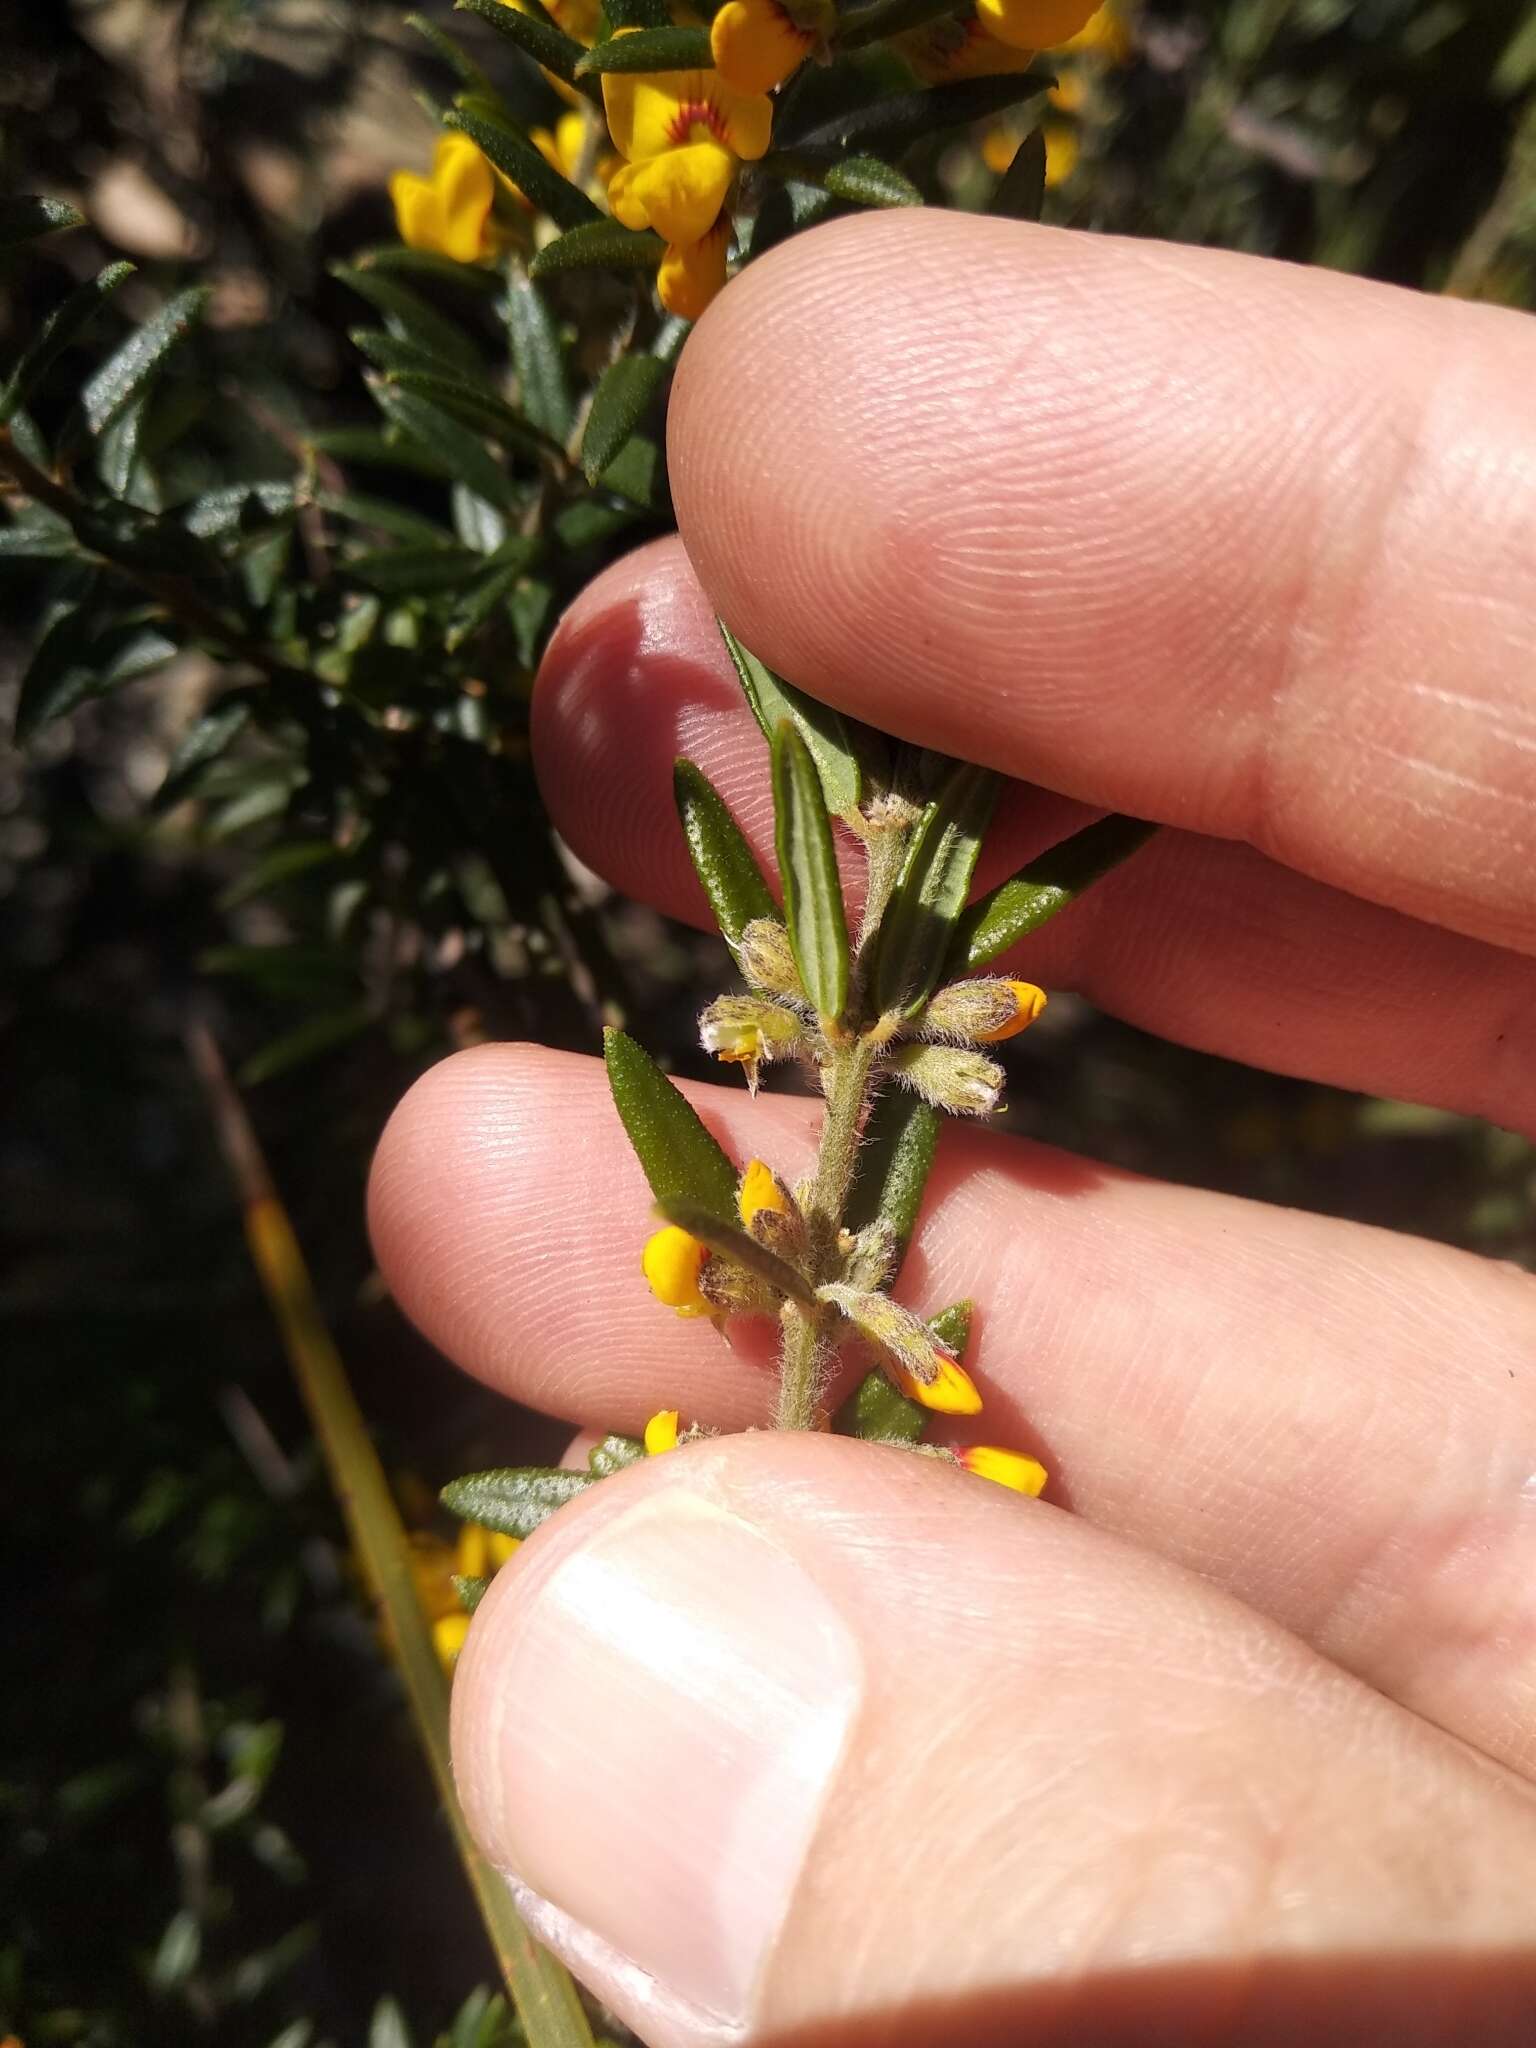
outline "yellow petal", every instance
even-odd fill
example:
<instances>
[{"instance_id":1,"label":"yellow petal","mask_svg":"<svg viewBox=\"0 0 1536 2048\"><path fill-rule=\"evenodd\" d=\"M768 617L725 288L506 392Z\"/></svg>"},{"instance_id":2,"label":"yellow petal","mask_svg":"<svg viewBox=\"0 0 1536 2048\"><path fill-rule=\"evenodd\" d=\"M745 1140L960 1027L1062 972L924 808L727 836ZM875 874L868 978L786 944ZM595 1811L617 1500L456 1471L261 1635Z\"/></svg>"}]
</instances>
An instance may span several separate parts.
<instances>
[{"instance_id":1,"label":"yellow petal","mask_svg":"<svg viewBox=\"0 0 1536 2048\"><path fill-rule=\"evenodd\" d=\"M432 1633L433 1644L440 1662L445 1670L451 1670L461 1651L468 1634L471 1617L462 1611L444 1616L433 1624Z\"/></svg>"},{"instance_id":2,"label":"yellow petal","mask_svg":"<svg viewBox=\"0 0 1536 2048\"><path fill-rule=\"evenodd\" d=\"M1081 111L1087 99L1087 87L1083 76L1078 72L1064 71L1059 75L1057 84L1049 90L1047 97L1051 104L1063 112L1076 113Z\"/></svg>"},{"instance_id":3,"label":"yellow petal","mask_svg":"<svg viewBox=\"0 0 1536 2048\"><path fill-rule=\"evenodd\" d=\"M1016 1006L1013 1016L1005 1023L989 1031L975 1034L977 1043L997 1043L1016 1036L1039 1018L1048 1003L1045 992L1033 984L1011 979L1007 985L1013 994ZM1049 173L1051 143L1050 130L1046 130L1047 182L1051 182Z\"/></svg>"},{"instance_id":4,"label":"yellow petal","mask_svg":"<svg viewBox=\"0 0 1536 2048\"><path fill-rule=\"evenodd\" d=\"M982 139L980 151L987 168L998 175L1004 174L1010 167L1019 147L1019 138L1010 127L998 125L987 130Z\"/></svg>"},{"instance_id":5,"label":"yellow petal","mask_svg":"<svg viewBox=\"0 0 1536 2048\"><path fill-rule=\"evenodd\" d=\"M706 1253L705 1247L687 1232L676 1226L666 1226L648 1239L642 1254L642 1268L647 1282L658 1299L685 1317L710 1314L710 1306L699 1291L698 1278Z\"/></svg>"},{"instance_id":6,"label":"yellow petal","mask_svg":"<svg viewBox=\"0 0 1536 2048\"><path fill-rule=\"evenodd\" d=\"M445 226L441 201L430 182L408 171L399 171L390 179L389 190L394 207L398 232L403 243L413 249L441 253Z\"/></svg>"},{"instance_id":7,"label":"yellow petal","mask_svg":"<svg viewBox=\"0 0 1536 2048\"><path fill-rule=\"evenodd\" d=\"M640 166L622 163L608 184L608 199L611 212L621 225L637 231L649 226L647 213L635 196L633 188Z\"/></svg>"},{"instance_id":8,"label":"yellow petal","mask_svg":"<svg viewBox=\"0 0 1536 2048\"><path fill-rule=\"evenodd\" d=\"M1048 1481L1047 1469L1035 1459L996 1446L971 1446L957 1453L960 1464L971 1473L1032 1497L1038 1497Z\"/></svg>"},{"instance_id":9,"label":"yellow petal","mask_svg":"<svg viewBox=\"0 0 1536 2048\"><path fill-rule=\"evenodd\" d=\"M796 26L776 0L727 0L713 18L710 33L712 54L722 81L737 94L763 94L784 81L797 68L811 47L813 36Z\"/></svg>"},{"instance_id":10,"label":"yellow petal","mask_svg":"<svg viewBox=\"0 0 1536 2048\"><path fill-rule=\"evenodd\" d=\"M679 1434L679 1410L660 1411L651 1417L646 1424L644 1434L644 1445L647 1456L659 1455L676 1448Z\"/></svg>"},{"instance_id":11,"label":"yellow petal","mask_svg":"<svg viewBox=\"0 0 1536 2048\"><path fill-rule=\"evenodd\" d=\"M744 1170L738 1194L738 1208L743 1224L750 1226L754 1216L763 1211L783 1215L788 1213L788 1204L770 1168L762 1160L753 1159Z\"/></svg>"},{"instance_id":12,"label":"yellow petal","mask_svg":"<svg viewBox=\"0 0 1536 2048\"><path fill-rule=\"evenodd\" d=\"M910 1399L935 1412L952 1415L968 1415L980 1412L983 1404L979 1392L964 1369L954 1360L941 1356L936 1380L925 1383L888 1356L885 1365L902 1392Z\"/></svg>"},{"instance_id":13,"label":"yellow petal","mask_svg":"<svg viewBox=\"0 0 1536 2048\"><path fill-rule=\"evenodd\" d=\"M614 145L631 162L641 162L686 145L711 140L744 159L754 160L765 153L771 135L772 103L764 93L744 94L732 91L715 71L694 70L638 74L606 73L603 77L604 104Z\"/></svg>"},{"instance_id":14,"label":"yellow petal","mask_svg":"<svg viewBox=\"0 0 1536 2048\"><path fill-rule=\"evenodd\" d=\"M442 208L444 227L440 252L463 264L477 263L487 251L486 225L495 196L496 178L490 163L469 137L452 133L440 139L434 157L433 184Z\"/></svg>"},{"instance_id":15,"label":"yellow petal","mask_svg":"<svg viewBox=\"0 0 1536 2048\"><path fill-rule=\"evenodd\" d=\"M1029 70L1033 57L1032 49L1011 47L987 31L975 17L962 24L947 16L934 23L891 39L921 79L931 84L984 76L1007 75Z\"/></svg>"},{"instance_id":16,"label":"yellow petal","mask_svg":"<svg viewBox=\"0 0 1536 2048\"><path fill-rule=\"evenodd\" d=\"M1036 50L1057 47L1077 34L1097 10L1090 0L1037 0L976 0L976 18L989 33L1012 47Z\"/></svg>"},{"instance_id":17,"label":"yellow petal","mask_svg":"<svg viewBox=\"0 0 1536 2048\"><path fill-rule=\"evenodd\" d=\"M461 1526L456 1551L455 1570L459 1576L472 1578L487 1576L490 1531L477 1523L469 1522Z\"/></svg>"},{"instance_id":18,"label":"yellow petal","mask_svg":"<svg viewBox=\"0 0 1536 2048\"><path fill-rule=\"evenodd\" d=\"M489 1531L487 1545L490 1570L494 1572L507 1562L520 1546L521 1539L496 1531Z\"/></svg>"},{"instance_id":19,"label":"yellow petal","mask_svg":"<svg viewBox=\"0 0 1536 2048\"><path fill-rule=\"evenodd\" d=\"M658 271L658 293L663 307L675 316L690 320L698 319L725 283L729 232L729 223L723 218L701 242L669 245Z\"/></svg>"},{"instance_id":20,"label":"yellow petal","mask_svg":"<svg viewBox=\"0 0 1536 2048\"><path fill-rule=\"evenodd\" d=\"M729 151L711 140L673 149L638 166L625 194L636 208L643 208L649 224L670 244L699 243L711 230L719 215L735 173L735 161Z\"/></svg>"},{"instance_id":21,"label":"yellow petal","mask_svg":"<svg viewBox=\"0 0 1536 2048\"><path fill-rule=\"evenodd\" d=\"M1053 188L1065 182L1076 168L1080 155L1080 144L1077 132L1064 124L1050 122L1043 129L1046 155L1045 182L1047 186Z\"/></svg>"}]
</instances>

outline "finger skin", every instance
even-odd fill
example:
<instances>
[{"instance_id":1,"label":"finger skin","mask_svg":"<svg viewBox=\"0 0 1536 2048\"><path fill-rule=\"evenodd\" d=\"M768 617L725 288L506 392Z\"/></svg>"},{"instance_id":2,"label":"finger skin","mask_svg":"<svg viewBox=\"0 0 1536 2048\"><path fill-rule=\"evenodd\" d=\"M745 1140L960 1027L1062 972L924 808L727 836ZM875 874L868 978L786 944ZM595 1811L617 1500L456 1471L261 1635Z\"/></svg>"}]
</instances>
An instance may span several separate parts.
<instances>
[{"instance_id":1,"label":"finger skin","mask_svg":"<svg viewBox=\"0 0 1536 2048\"><path fill-rule=\"evenodd\" d=\"M949 1127L898 1293L925 1313L967 1296L979 1304L968 1364L987 1404L965 1435L1038 1453L1052 1473L1051 1494L1094 1522L1214 1579L1387 1691L1523 1770L1536 1771L1536 1280L1514 1270L1392 1233L1139 1179L1025 1142ZM639 1270L651 1202L595 1061L536 1049L492 1045L439 1064L406 1096L381 1140L370 1189L370 1221L381 1270L405 1313L458 1364L523 1401L593 1427L638 1430L658 1408L731 1430L766 1422L773 1406L771 1324L733 1324L729 1345L704 1324L677 1320L650 1297ZM818 1111L806 1099L692 1086L687 1092L734 1160L758 1153L793 1180L810 1166Z\"/></svg>"},{"instance_id":2,"label":"finger skin","mask_svg":"<svg viewBox=\"0 0 1536 2048\"><path fill-rule=\"evenodd\" d=\"M1309 880L1243 845L1170 830L999 964L1050 988L1070 987L1143 1029L1273 1070L1460 1110L1536 1133L1536 960L1434 927ZM624 891L699 925L712 922L676 820L671 769L678 753L694 758L722 791L768 874L773 875L773 827L764 742L742 699L707 602L676 539L641 549L592 582L563 619L541 670L533 705L533 741L542 791L558 829L582 859ZM986 849L977 887L988 887L1096 814L1046 790L1010 785Z\"/></svg>"},{"instance_id":3,"label":"finger skin","mask_svg":"<svg viewBox=\"0 0 1536 2048\"><path fill-rule=\"evenodd\" d=\"M682 354L669 417L669 470L682 536L711 601L753 650L811 692L897 732L1094 803L1252 844L1289 866L1368 898L1505 945L1536 951L1536 463L1536 325L1525 317L1235 255L910 209L838 222L798 237L747 268L708 313Z\"/></svg>"},{"instance_id":4,"label":"finger skin","mask_svg":"<svg viewBox=\"0 0 1536 2048\"><path fill-rule=\"evenodd\" d=\"M1393 2039L1407 2044L1523 2040L1536 1992L1536 1965L1509 1963L1527 1938L1536 1820L1530 1793L1215 1590L1069 1516L907 1454L811 1436L760 1435L689 1447L620 1473L543 1527L497 1577L476 1615L453 1690L454 1770L471 1827L493 1863L516 1879L534 1926L654 2048L777 2042L1243 2042L1248 2048L1309 2040ZM803 1726L802 1686L836 1706L836 1740L791 1794L809 1807L784 1857L779 1814L762 1800L786 1768L773 1731ZM787 1675L769 1647L813 1628L836 1636L837 1658ZM682 1669L672 1654L718 1610L713 1652ZM1126 2021L1126 1975L1139 1971L1135 2032ZM752 1920L750 1952L735 1954L738 1915ZM689 1996L726 1978L717 2005Z\"/></svg>"}]
</instances>

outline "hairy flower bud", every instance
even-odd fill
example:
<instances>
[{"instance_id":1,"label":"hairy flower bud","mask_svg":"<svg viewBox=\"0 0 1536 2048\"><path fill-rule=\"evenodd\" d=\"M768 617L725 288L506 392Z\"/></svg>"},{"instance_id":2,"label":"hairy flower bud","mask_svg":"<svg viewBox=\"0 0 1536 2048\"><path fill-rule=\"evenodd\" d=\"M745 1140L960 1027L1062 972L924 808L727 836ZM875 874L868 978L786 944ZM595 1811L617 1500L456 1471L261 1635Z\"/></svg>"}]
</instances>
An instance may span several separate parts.
<instances>
[{"instance_id":1,"label":"hairy flower bud","mask_svg":"<svg viewBox=\"0 0 1536 2048\"><path fill-rule=\"evenodd\" d=\"M785 925L774 917L751 920L743 930L737 943L736 954L743 976L755 987L768 993L803 1000L803 993Z\"/></svg>"},{"instance_id":2,"label":"hairy flower bud","mask_svg":"<svg viewBox=\"0 0 1536 2048\"><path fill-rule=\"evenodd\" d=\"M762 1160L752 1159L745 1168L738 1191L738 1209L742 1222L756 1241L793 1265L798 1263L805 1253L806 1236L803 1218L790 1191Z\"/></svg>"},{"instance_id":3,"label":"hairy flower bud","mask_svg":"<svg viewBox=\"0 0 1536 2048\"><path fill-rule=\"evenodd\" d=\"M938 991L927 1004L917 1026L920 1035L927 1039L973 1044L997 1043L1016 1035L1039 1017L1046 1005L1045 993L1031 983L1001 978L983 977L956 982Z\"/></svg>"},{"instance_id":4,"label":"hairy flower bud","mask_svg":"<svg viewBox=\"0 0 1536 2048\"><path fill-rule=\"evenodd\" d=\"M976 1052L945 1046L911 1043L898 1047L890 1059L893 1073L927 1102L950 1113L981 1116L991 1113L998 1105L1006 1077L997 1063Z\"/></svg>"},{"instance_id":5,"label":"hairy flower bud","mask_svg":"<svg viewBox=\"0 0 1536 2048\"><path fill-rule=\"evenodd\" d=\"M936 1412L965 1416L979 1412L983 1402L973 1382L946 1346L936 1340L926 1325L883 1293L860 1290L842 1283L828 1283L818 1290L820 1298L838 1308L879 1351L882 1366L905 1396Z\"/></svg>"},{"instance_id":6,"label":"hairy flower bud","mask_svg":"<svg viewBox=\"0 0 1536 2048\"><path fill-rule=\"evenodd\" d=\"M677 1410L656 1412L646 1423L643 1439L646 1455L656 1456L676 1448L678 1443L680 1414Z\"/></svg>"},{"instance_id":7,"label":"hairy flower bud","mask_svg":"<svg viewBox=\"0 0 1536 2048\"><path fill-rule=\"evenodd\" d=\"M702 1047L720 1060L743 1065L750 1090L756 1091L760 1065L791 1056L799 1047L803 1030L802 1020L789 1010L754 997L722 996L708 1006L699 1019Z\"/></svg>"},{"instance_id":8,"label":"hairy flower bud","mask_svg":"<svg viewBox=\"0 0 1536 2048\"><path fill-rule=\"evenodd\" d=\"M642 1252L642 1270L655 1297L685 1318L712 1314L713 1304L701 1291L700 1284L708 1258L706 1247L688 1232L670 1224L654 1233L647 1241Z\"/></svg>"}]
</instances>

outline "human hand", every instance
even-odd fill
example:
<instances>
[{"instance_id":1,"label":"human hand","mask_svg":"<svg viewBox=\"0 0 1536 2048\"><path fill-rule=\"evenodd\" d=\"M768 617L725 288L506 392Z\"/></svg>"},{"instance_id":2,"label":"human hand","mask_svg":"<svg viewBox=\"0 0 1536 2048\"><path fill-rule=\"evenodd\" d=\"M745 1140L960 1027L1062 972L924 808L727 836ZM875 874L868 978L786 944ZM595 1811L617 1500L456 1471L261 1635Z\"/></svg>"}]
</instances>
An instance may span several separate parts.
<instances>
[{"instance_id":1,"label":"human hand","mask_svg":"<svg viewBox=\"0 0 1536 2048\"><path fill-rule=\"evenodd\" d=\"M1041 1447L1068 1514L923 1460L829 1436L730 1435L630 1468L558 1516L496 1577L454 1684L456 1770L470 1820L539 1931L654 2047L915 2048L927 2043L1530 2042L1536 2034L1536 1283L1433 1244L1082 1166L1034 1145L952 1130L900 1292L923 1302L975 1295L987 1439ZM1015 968L1171 1037L1261 1065L1536 1127L1536 335L1527 320L1223 255L907 212L819 229L751 267L689 341L673 398L671 468L683 539L640 551L586 591L553 644L535 703L535 746L555 822L618 886L701 923L705 912L670 809L673 755L696 758L767 852L766 759L717 641L713 611L794 681L885 728L1027 778L996 859L1014 863L1108 805L1173 828L1020 951ZM662 1404L735 1431L768 1416L767 1348L660 1315L639 1278L634 1229L648 1198L594 1060L495 1046L445 1062L411 1092L381 1142L370 1201L379 1261L405 1311L467 1370L577 1423L634 1428ZM814 1105L723 1088L690 1091L732 1154L810 1159Z\"/></svg>"}]
</instances>

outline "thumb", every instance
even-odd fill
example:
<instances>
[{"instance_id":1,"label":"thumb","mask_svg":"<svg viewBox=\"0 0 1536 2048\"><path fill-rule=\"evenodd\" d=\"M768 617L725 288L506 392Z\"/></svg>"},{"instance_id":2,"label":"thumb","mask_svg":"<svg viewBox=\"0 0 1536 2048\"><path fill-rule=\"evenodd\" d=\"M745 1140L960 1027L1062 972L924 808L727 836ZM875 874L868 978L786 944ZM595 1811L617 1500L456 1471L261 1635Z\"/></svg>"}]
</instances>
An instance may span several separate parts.
<instances>
[{"instance_id":1,"label":"thumb","mask_svg":"<svg viewBox=\"0 0 1536 2048\"><path fill-rule=\"evenodd\" d=\"M1214 1589L1067 1516L931 1460L830 1437L753 1434L709 1441L628 1469L552 1520L497 1577L476 1616L453 1689L455 1768L470 1823L539 1935L653 2048L767 2042L837 2048L1091 2040L1095 2043L1356 2041L1388 2018L1402 2042L1524 2040L1536 1979L1524 1942L1536 1821L1499 1774Z\"/></svg>"}]
</instances>

